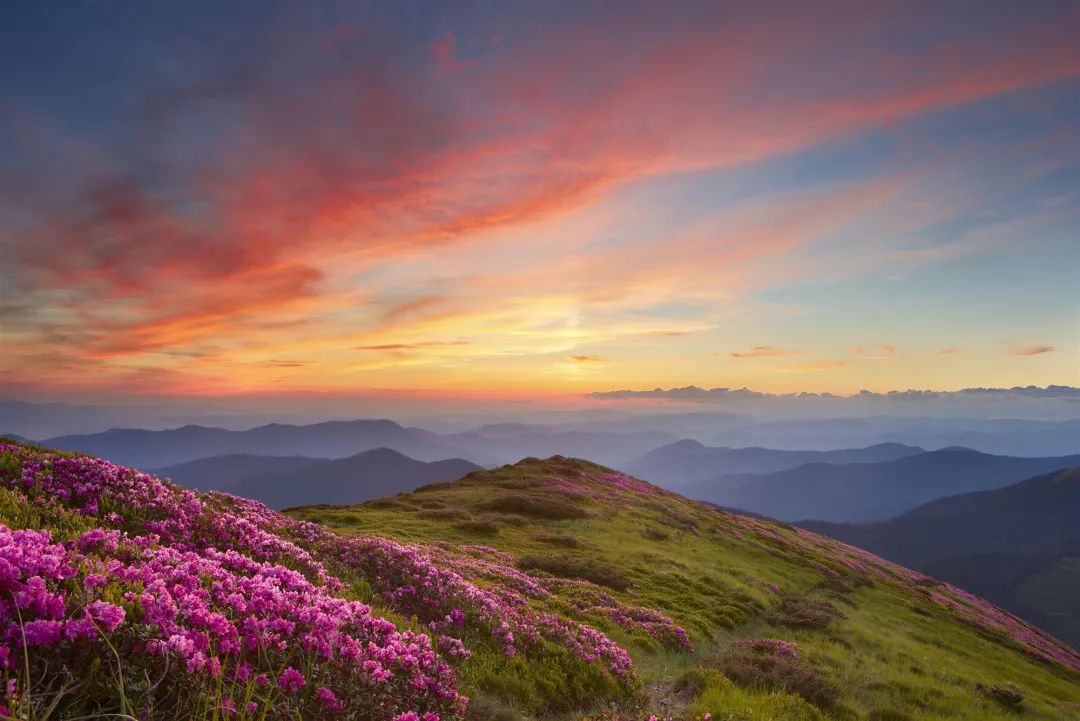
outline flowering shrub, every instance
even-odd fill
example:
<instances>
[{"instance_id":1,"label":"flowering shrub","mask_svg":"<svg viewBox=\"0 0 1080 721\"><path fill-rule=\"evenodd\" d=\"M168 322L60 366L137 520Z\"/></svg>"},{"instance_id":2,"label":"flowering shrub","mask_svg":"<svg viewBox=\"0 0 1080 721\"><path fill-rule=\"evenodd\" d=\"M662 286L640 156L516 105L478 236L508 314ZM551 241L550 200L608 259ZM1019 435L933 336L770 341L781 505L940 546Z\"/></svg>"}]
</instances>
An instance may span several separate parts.
<instances>
[{"instance_id":1,"label":"flowering shrub","mask_svg":"<svg viewBox=\"0 0 1080 721\"><path fill-rule=\"evenodd\" d=\"M428 720L461 716L467 700L456 691L453 665L468 661L474 644L493 643L505 657L561 658L590 672L596 681L571 683L587 700L607 683L612 690L634 683L629 654L594 628L530 607L530 600L551 596L538 581L510 565L512 559L484 546L467 547L467 555L395 543L382 538L341 537L311 523L293 520L254 502L221 494L198 495L142 473L93 458L63 456L0 443L0 482L52 518L84 519L90 530L70 538L52 538L48 532L2 530L7 534L0 557L0 588L12 596L0 605L5 631L0 658L8 672L19 673L10 659L31 648L32 679L40 668L69 669L107 653L116 662L93 684L83 684L67 706L92 713L145 711L192 718L217 715L262 717L263 713L391 715ZM401 631L360 602L342 599L342 575L363 580L381 603L416 621L432 634ZM25 705L46 703L48 692L22 688L27 679L20 677L11 696ZM667 619L639 615L640 621L620 611L627 623L660 624ZM499 582L489 589L476 583L485 578Z\"/></svg>"},{"instance_id":2,"label":"flowering shrub","mask_svg":"<svg viewBox=\"0 0 1080 721\"><path fill-rule=\"evenodd\" d=\"M844 617L829 601L795 597L784 599L772 615L772 620L775 624L792 628L815 629L824 629L833 621Z\"/></svg>"},{"instance_id":3,"label":"flowering shrub","mask_svg":"<svg viewBox=\"0 0 1080 721\"><path fill-rule=\"evenodd\" d=\"M1002 634L1016 642L1028 654L1045 662L1061 664L1074 670L1080 671L1080 653L1064 645L1048 634L1032 626L985 600L949 584L941 584L940 592L930 590L925 593L933 602L954 612L964 621L984 630Z\"/></svg>"},{"instance_id":4,"label":"flowering shrub","mask_svg":"<svg viewBox=\"0 0 1080 721\"><path fill-rule=\"evenodd\" d=\"M729 650L711 659L709 663L738 685L751 688L761 688L784 691L801 696L807 701L820 707L832 707L839 695L839 689L818 672L798 659L797 644L773 639L749 639L733 642Z\"/></svg>"},{"instance_id":5,"label":"flowering shrub","mask_svg":"<svg viewBox=\"0 0 1080 721\"><path fill-rule=\"evenodd\" d=\"M993 685L988 687L979 682L975 686L976 692L992 700L1003 707L1014 712L1021 712L1024 707L1024 697L1020 690L1014 686L1010 685L1006 686Z\"/></svg>"},{"instance_id":6,"label":"flowering shrub","mask_svg":"<svg viewBox=\"0 0 1080 721\"><path fill-rule=\"evenodd\" d=\"M298 571L256 557L279 554L289 545L255 532L242 540L230 532L233 547L207 532L222 525L194 494L169 488L157 480L94 459L43 457L14 446L0 446L0 452L24 458L21 476L4 478L5 485L27 492L31 504L73 507L76 513L112 521L128 530L97 528L61 543L48 531L0 529L0 667L9 679L7 715L33 715L33 709L62 695L65 710L90 714L150 712L171 718L204 717L220 713L261 718L266 712L297 717L332 714L345 710L341 699L350 699L352 715L417 713L426 720L461 716L467 700L456 692L453 670L440 657L427 635L397 630L393 623L372 615L369 606L333 596L336 584L311 557L299 552L299 564L318 578L314 582ZM98 668L98 675L73 684L70 677ZM29 679L40 679L48 669L52 675L42 687L29 687ZM93 660L112 657L108 669Z\"/></svg>"}]
</instances>

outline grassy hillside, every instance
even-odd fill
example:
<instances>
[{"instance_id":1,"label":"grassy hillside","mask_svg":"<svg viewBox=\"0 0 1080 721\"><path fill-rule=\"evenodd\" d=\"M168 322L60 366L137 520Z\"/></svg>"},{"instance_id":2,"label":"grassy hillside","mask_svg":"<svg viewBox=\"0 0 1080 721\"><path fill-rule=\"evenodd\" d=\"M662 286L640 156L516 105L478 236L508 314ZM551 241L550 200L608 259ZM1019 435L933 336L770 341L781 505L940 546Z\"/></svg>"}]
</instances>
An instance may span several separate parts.
<instances>
[{"instance_id":1,"label":"grassy hillside","mask_svg":"<svg viewBox=\"0 0 1080 721\"><path fill-rule=\"evenodd\" d=\"M1080 655L982 601L841 544L794 528L724 513L587 462L560 458L527 461L353 508L308 507L285 517L256 503L220 494L200 495L104 461L0 444L0 583L7 592L0 662L6 675L8 716L36 719L124 714L157 718L334 718L375 719L536 718L646 719L651 713L681 719L886 719L1007 718L1068 719L1080 708Z\"/></svg>"},{"instance_id":2,"label":"grassy hillside","mask_svg":"<svg viewBox=\"0 0 1080 721\"><path fill-rule=\"evenodd\" d=\"M470 574L480 582L503 588L523 570L543 588L528 601L532 607L565 613L595 626L630 651L650 710L659 713L664 698L682 714L763 718L1006 718L1010 713L976 688L1019 687L1030 718L1075 718L1080 695L1079 656L1002 612L955 589L836 542L791 527L725 513L587 462L554 457L472 474L458 481L350 508L315 507L293 511L294 517L319 522L342 534L385 535L420 545L452 565L463 559L484 560L483 572ZM464 678L492 705L505 704L518 713L542 710L546 700L528 673L509 678L480 664L462 669ZM749 639L775 639L797 643L799 665L774 678L738 656L731 643ZM816 705L795 694L766 690L754 681L808 691ZM813 694L814 680L836 693L831 704ZM723 677L722 671L749 684L742 686Z\"/></svg>"}]
</instances>

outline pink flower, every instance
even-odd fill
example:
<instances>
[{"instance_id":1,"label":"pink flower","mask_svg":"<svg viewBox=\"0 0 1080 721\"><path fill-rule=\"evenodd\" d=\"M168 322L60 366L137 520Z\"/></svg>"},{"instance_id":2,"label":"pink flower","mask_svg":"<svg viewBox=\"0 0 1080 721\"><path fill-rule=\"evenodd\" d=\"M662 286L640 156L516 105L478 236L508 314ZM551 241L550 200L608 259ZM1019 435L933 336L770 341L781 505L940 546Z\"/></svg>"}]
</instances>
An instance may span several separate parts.
<instances>
[{"instance_id":1,"label":"pink flower","mask_svg":"<svg viewBox=\"0 0 1080 721\"><path fill-rule=\"evenodd\" d=\"M113 632L123 621L125 617L125 612L123 608L101 600L98 600L93 602L86 607L86 611L88 615L104 627L107 632Z\"/></svg>"},{"instance_id":2,"label":"pink flower","mask_svg":"<svg viewBox=\"0 0 1080 721\"><path fill-rule=\"evenodd\" d=\"M302 674L297 670L290 666L285 669L278 680L278 686L287 694L291 695L297 692L306 683Z\"/></svg>"},{"instance_id":3,"label":"pink flower","mask_svg":"<svg viewBox=\"0 0 1080 721\"><path fill-rule=\"evenodd\" d=\"M343 708L343 704L339 701L334 693L329 689L325 687L319 687L316 692L316 696L320 704L326 709L334 712L339 711Z\"/></svg>"},{"instance_id":4,"label":"pink flower","mask_svg":"<svg viewBox=\"0 0 1080 721\"><path fill-rule=\"evenodd\" d=\"M27 622L24 626L22 634L27 646L50 646L59 642L61 638L62 627L60 621L50 620L35 620Z\"/></svg>"}]
</instances>

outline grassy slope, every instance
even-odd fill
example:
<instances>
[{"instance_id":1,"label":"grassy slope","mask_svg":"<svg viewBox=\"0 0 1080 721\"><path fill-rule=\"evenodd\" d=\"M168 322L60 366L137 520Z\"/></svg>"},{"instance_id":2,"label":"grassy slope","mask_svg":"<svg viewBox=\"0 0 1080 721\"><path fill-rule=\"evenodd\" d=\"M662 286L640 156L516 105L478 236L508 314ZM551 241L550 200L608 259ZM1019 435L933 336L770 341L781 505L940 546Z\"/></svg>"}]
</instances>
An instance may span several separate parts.
<instances>
[{"instance_id":1,"label":"grassy slope","mask_svg":"<svg viewBox=\"0 0 1080 721\"><path fill-rule=\"evenodd\" d=\"M591 576L606 586L556 581L542 571L529 571L557 593L535 605L572 615L599 628L630 650L646 692L645 711L659 712L666 697L680 714L755 719L875 718L914 719L1002 719L1016 716L975 692L975 685L1016 685L1026 697L1025 719L1076 719L1080 705L1080 674L1023 653L1019 644L998 630L979 629L928 597L930 592L948 595L947 588L909 576L830 541L783 526L727 514L583 462L557 458L547 461L527 460L513 466L470 474L461 480L354 507L310 507L292 510L292 516L324 524L336 531L441 546L442 553L485 553L481 545L508 552L518 561L569 576ZM838 704L823 712L790 694L738 688L715 672L704 673L705 686L694 696L672 692L671 682L733 640L744 636L797 640L802 658L842 689ZM503 708L513 717L535 702L522 697L537 693L535 680L508 680L505 667L482 653L462 665L461 674L477 713ZM692 654L663 644L643 632L623 630L594 608L598 589L625 604L657 609L685 628L697 648ZM783 598L830 598L846 616L819 630L795 630L773 624L773 611ZM817 563L839 571L849 583L832 583ZM866 577L870 585L850 583Z\"/></svg>"}]
</instances>

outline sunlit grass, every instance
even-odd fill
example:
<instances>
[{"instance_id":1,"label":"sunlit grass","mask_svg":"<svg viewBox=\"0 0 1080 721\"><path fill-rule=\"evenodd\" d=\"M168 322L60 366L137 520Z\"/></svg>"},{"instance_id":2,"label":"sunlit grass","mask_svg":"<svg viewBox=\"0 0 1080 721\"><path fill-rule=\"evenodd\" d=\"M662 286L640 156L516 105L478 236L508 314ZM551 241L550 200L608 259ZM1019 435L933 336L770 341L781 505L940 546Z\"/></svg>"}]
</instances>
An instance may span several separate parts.
<instances>
[{"instance_id":1,"label":"sunlit grass","mask_svg":"<svg viewBox=\"0 0 1080 721\"><path fill-rule=\"evenodd\" d=\"M489 545L535 566L534 558L552 559L549 570L561 576L600 568L629 581L625 588L603 587L623 602L657 609L685 628L695 644L695 654L660 646L587 614L581 616L630 649L647 695L641 711L660 713L661 696L679 697L670 687L678 677L739 637L785 638L799 643L800 656L840 689L839 701L830 708L816 708L791 693L739 687L712 670L708 685L692 698L683 693L672 706L689 719L710 712L715 719L989 719L1016 717L975 692L975 685L1014 684L1025 693L1025 719L1076 719L1072 704L1080 703L1080 676L1030 657L986 633L958 621L952 614L904 588L881 580L839 595L820 586L824 578L805 553L778 541L737 532L720 512L665 494L654 496L626 495L614 503L586 493L551 490L551 467L528 464L472 474L462 481L395 497L392 502L347 507L295 509L291 515L325 524L338 532L386 536L410 542ZM797 630L774 624L771 612L784 597L830 599L844 615L823 629ZM584 510L584 517L546 517L542 510L500 517L493 515L501 495L532 495L558 493ZM512 706L514 677L495 679L481 658L465 673L474 694L496 696ZM574 612L572 588L551 602L565 612ZM461 519L484 520L495 528L473 533Z\"/></svg>"}]
</instances>

